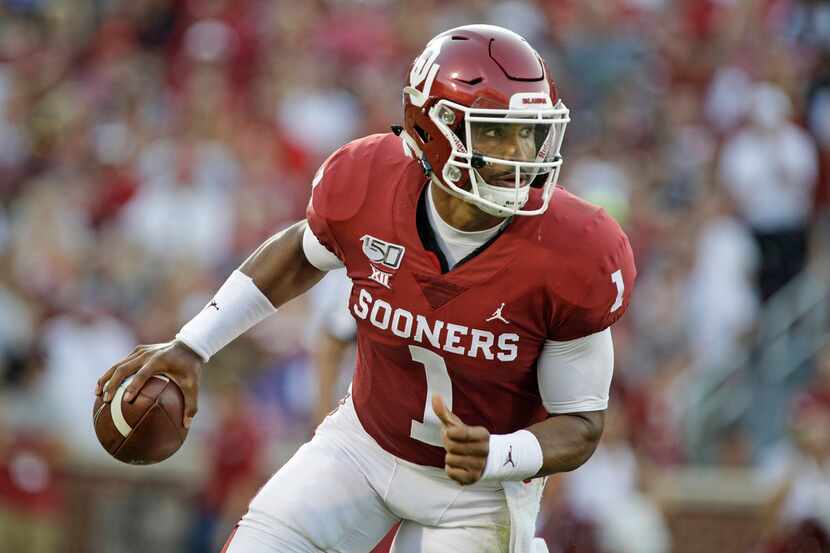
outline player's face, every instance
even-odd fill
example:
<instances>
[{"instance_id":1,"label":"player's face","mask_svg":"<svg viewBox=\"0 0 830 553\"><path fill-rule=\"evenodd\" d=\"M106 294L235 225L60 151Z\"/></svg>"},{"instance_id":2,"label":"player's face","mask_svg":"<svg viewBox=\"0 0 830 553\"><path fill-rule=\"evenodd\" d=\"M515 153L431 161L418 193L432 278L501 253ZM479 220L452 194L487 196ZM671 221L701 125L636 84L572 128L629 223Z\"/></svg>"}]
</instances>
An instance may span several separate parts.
<instances>
[{"instance_id":1,"label":"player's face","mask_svg":"<svg viewBox=\"0 0 830 553\"><path fill-rule=\"evenodd\" d=\"M521 162L536 162L539 150L546 138L549 125L529 123L501 123L496 121L492 122L471 122L472 151L483 156ZM485 166L478 169L479 175L490 185L512 188L516 186L516 168L510 165L487 162ZM522 169L518 185L524 186L536 175Z\"/></svg>"}]
</instances>

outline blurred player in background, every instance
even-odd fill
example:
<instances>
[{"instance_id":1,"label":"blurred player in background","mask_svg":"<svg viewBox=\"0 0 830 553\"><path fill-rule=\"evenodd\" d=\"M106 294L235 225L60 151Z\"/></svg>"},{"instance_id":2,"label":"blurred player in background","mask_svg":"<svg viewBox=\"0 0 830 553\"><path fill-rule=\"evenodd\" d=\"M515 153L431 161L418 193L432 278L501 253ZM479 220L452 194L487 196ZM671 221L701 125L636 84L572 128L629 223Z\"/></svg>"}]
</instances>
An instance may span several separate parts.
<instances>
[{"instance_id":1,"label":"blurred player in background","mask_svg":"<svg viewBox=\"0 0 830 553\"><path fill-rule=\"evenodd\" d=\"M336 406L338 398L343 396L348 386L348 381L343 382L345 374L341 369L348 363L353 368L353 361L347 361L347 354L352 353L357 329L349 308L349 299L352 283L343 269L331 270L312 291L312 319L308 328L309 347L317 379L317 396L312 417L315 426L321 422ZM347 377L351 379L351 370Z\"/></svg>"},{"instance_id":2,"label":"blurred player in background","mask_svg":"<svg viewBox=\"0 0 830 553\"><path fill-rule=\"evenodd\" d=\"M626 312L636 272L627 236L605 212L556 186L562 159L559 153L569 116L543 60L521 36L500 27L476 25L453 29L436 36L412 65L404 95L404 125L391 133L355 140L332 154L316 174L306 219L267 240L223 285L209 304L168 343L140 347L102 376L96 391L109 400L127 376L135 374L124 397L129 402L152 374L166 372L181 386L186 398L186 424L195 415L200 369L216 351L320 280L326 271L344 266L353 284L348 306L357 323L357 367L350 391L338 409L321 424L313 438L259 491L225 547L226 553L369 551L397 523L393 553L545 550L532 537L545 475L576 469L592 455L602 433L613 366L613 348L609 327Z\"/></svg>"}]
</instances>

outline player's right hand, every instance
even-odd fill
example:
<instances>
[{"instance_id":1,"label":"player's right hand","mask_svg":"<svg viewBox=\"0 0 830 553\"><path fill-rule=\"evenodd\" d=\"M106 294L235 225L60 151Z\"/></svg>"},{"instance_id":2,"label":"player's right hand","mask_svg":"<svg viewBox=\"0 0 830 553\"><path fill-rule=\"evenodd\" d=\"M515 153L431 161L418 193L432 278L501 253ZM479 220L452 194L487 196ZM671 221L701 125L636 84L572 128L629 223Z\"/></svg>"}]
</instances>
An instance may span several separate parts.
<instances>
[{"instance_id":1,"label":"player's right hand","mask_svg":"<svg viewBox=\"0 0 830 553\"><path fill-rule=\"evenodd\" d=\"M198 409L198 389L201 370L204 363L200 357L181 342L174 340L166 343L137 346L131 354L108 370L100 377L96 386L95 395L103 394L105 403L111 401L115 392L124 380L135 373L135 376L126 389L124 396L125 401L132 402L151 375L162 374L173 380L183 392L185 404L183 426L188 429Z\"/></svg>"},{"instance_id":2,"label":"player's right hand","mask_svg":"<svg viewBox=\"0 0 830 553\"><path fill-rule=\"evenodd\" d=\"M445 460L445 471L448 476L463 486L473 484L479 480L483 475L489 453L490 432L482 426L468 426L456 415L448 409L440 395L432 395L432 406L442 425L442 442L446 451Z\"/></svg>"}]
</instances>

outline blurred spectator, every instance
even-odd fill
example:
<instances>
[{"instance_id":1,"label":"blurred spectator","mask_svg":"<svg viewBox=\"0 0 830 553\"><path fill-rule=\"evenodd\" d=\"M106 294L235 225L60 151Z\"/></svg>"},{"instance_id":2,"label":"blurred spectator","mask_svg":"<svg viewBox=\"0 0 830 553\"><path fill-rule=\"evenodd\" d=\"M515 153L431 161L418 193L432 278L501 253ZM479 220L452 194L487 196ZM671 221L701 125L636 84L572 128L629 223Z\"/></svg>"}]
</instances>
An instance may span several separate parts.
<instances>
[{"instance_id":1,"label":"blurred spectator","mask_svg":"<svg viewBox=\"0 0 830 553\"><path fill-rule=\"evenodd\" d=\"M690 274L688 319L690 323L689 343L697 358L696 363L700 369L719 369L737 354L753 328L759 308L759 299L753 283L759 264L759 252L752 235L731 212L729 202L716 195L706 199L699 223L699 235L696 246L696 258Z\"/></svg>"},{"instance_id":2,"label":"blurred spectator","mask_svg":"<svg viewBox=\"0 0 830 553\"><path fill-rule=\"evenodd\" d=\"M610 407L608 412L604 434L601 443L590 460L563 479L563 492L576 520L595 529L597 542L602 551L609 553L669 553L671 541L666 523L657 505L642 492L643 475L639 460L629 441L628 435L630 431L624 412L618 408Z\"/></svg>"},{"instance_id":3,"label":"blurred spectator","mask_svg":"<svg viewBox=\"0 0 830 553\"><path fill-rule=\"evenodd\" d=\"M198 499L198 519L194 528L190 551L194 553L208 553L219 550L236 522L244 513L250 500L267 476L263 466L263 442L245 389L238 384L233 382L224 385L219 391L219 397L215 405L216 424L207 440L209 455L205 487Z\"/></svg>"},{"instance_id":4,"label":"blurred spectator","mask_svg":"<svg viewBox=\"0 0 830 553\"><path fill-rule=\"evenodd\" d=\"M809 129L815 137L820 149L820 180L816 195L819 208L824 210L825 218L830 212L830 50L821 53L818 59L815 74L807 90L807 102L805 108L807 124ZM830 37L830 25L828 25L828 37ZM824 13L830 13L829 9Z\"/></svg>"},{"instance_id":5,"label":"blurred spectator","mask_svg":"<svg viewBox=\"0 0 830 553\"><path fill-rule=\"evenodd\" d=\"M145 154L149 159L140 161L155 174L141 185L139 192L126 208L122 217L126 235L141 244L152 257L163 263L175 259L188 259L199 263L206 268L215 266L227 256L232 239L235 214L233 192L237 184L238 166L223 144L215 143L179 143L161 142L152 145Z\"/></svg>"},{"instance_id":6,"label":"blurred spectator","mask_svg":"<svg viewBox=\"0 0 830 553\"><path fill-rule=\"evenodd\" d=\"M816 357L816 374L814 380L808 388L806 393L816 401L830 408L830 338Z\"/></svg>"},{"instance_id":7,"label":"blurred spectator","mask_svg":"<svg viewBox=\"0 0 830 553\"><path fill-rule=\"evenodd\" d=\"M804 268L807 256L807 240L817 174L816 145L810 135L793 123L793 105L784 91L770 83L759 83L751 89L748 125L727 140L721 156L719 170L721 182L735 203L738 212L751 228L757 240L761 256L759 281L762 300L766 300Z\"/></svg>"},{"instance_id":8,"label":"blurred spectator","mask_svg":"<svg viewBox=\"0 0 830 553\"><path fill-rule=\"evenodd\" d=\"M629 213L632 190L632 184L624 166L612 159L601 159L597 157L585 156L569 161L569 190L583 198L604 208L621 224L625 223Z\"/></svg>"},{"instance_id":9,"label":"blurred spectator","mask_svg":"<svg viewBox=\"0 0 830 553\"><path fill-rule=\"evenodd\" d=\"M57 451L55 444L37 435L12 435L6 444L0 445L0 532L5 550L23 553L59 553L61 545L63 499L58 483Z\"/></svg>"},{"instance_id":10,"label":"blurred spectator","mask_svg":"<svg viewBox=\"0 0 830 553\"><path fill-rule=\"evenodd\" d=\"M60 481L64 458L63 445L54 424L55 413L38 393L37 388L44 369L44 358L33 348L23 360L12 385L5 389L0 389L0 535L6 548L23 553L59 553L61 545L60 536L63 530L64 499Z\"/></svg>"},{"instance_id":11,"label":"blurred spectator","mask_svg":"<svg viewBox=\"0 0 830 553\"><path fill-rule=\"evenodd\" d=\"M42 392L40 405L48 405L53 421L54 430L64 436L72 436L66 443L73 453L83 458L94 457L101 458L105 455L97 440L90 422L93 393L98 378L115 362L125 357L136 344L136 338L130 329L120 321L99 311L92 305L88 303L79 305L72 311L47 321L42 330L42 344L46 357L46 369L40 384Z\"/></svg>"},{"instance_id":12,"label":"blurred spectator","mask_svg":"<svg viewBox=\"0 0 830 553\"><path fill-rule=\"evenodd\" d=\"M638 277L638 292L654 301L638 303L632 309L632 322L639 337L638 350L639 360L638 366L631 367L625 378L632 378L640 382L651 373L658 369L656 361L660 359L661 354L689 341L690 327L693 321L690 314L689 287L689 267L692 261L688 248L677 247L674 251L665 251L655 255L651 264L643 268ZM703 354L699 350L693 350L696 355Z\"/></svg>"},{"instance_id":13,"label":"blurred spectator","mask_svg":"<svg viewBox=\"0 0 830 553\"><path fill-rule=\"evenodd\" d=\"M806 0L799 2L794 2L789 31L798 42L807 46L828 50L830 46L830 6L820 0Z\"/></svg>"},{"instance_id":14,"label":"blurred spectator","mask_svg":"<svg viewBox=\"0 0 830 553\"><path fill-rule=\"evenodd\" d=\"M88 191L83 185L82 176L74 172L61 174L56 171L45 178L28 184L27 193L13 204L11 243L11 258L13 277L19 285L48 305L55 306L71 305L81 293L79 286L84 280L84 263L92 248L94 242L92 232L88 226L83 207Z\"/></svg>"},{"instance_id":15,"label":"blurred spectator","mask_svg":"<svg viewBox=\"0 0 830 553\"><path fill-rule=\"evenodd\" d=\"M678 345L667 344L666 349L656 353L653 372L640 380L618 380L617 392L619 397L624 403L631 430L630 439L639 456L655 466L668 467L678 465L688 459L686 448L683 438L685 409L685 397L690 383L697 376L694 369L695 357L688 350L678 349Z\"/></svg>"},{"instance_id":16,"label":"blurred spectator","mask_svg":"<svg viewBox=\"0 0 830 553\"><path fill-rule=\"evenodd\" d=\"M12 290L6 287L0 281L0 377L10 378L10 365L15 357L21 355L30 348L35 341L35 315L31 305Z\"/></svg>"},{"instance_id":17,"label":"blurred spectator","mask_svg":"<svg viewBox=\"0 0 830 553\"><path fill-rule=\"evenodd\" d=\"M824 536L824 547L830 547L827 537L830 533L830 405L809 397L803 397L796 403L792 418L790 438L774 446L766 453L759 477L768 482L778 483L780 488L777 518L777 532L783 545L796 542L806 534L815 533Z\"/></svg>"},{"instance_id":18,"label":"blurred spectator","mask_svg":"<svg viewBox=\"0 0 830 553\"><path fill-rule=\"evenodd\" d=\"M752 84L748 75L742 68L731 65L724 65L718 69L713 76L705 100L705 113L707 118L716 130L721 133L726 133L736 129L746 116L749 108L746 98L751 94Z\"/></svg>"}]
</instances>

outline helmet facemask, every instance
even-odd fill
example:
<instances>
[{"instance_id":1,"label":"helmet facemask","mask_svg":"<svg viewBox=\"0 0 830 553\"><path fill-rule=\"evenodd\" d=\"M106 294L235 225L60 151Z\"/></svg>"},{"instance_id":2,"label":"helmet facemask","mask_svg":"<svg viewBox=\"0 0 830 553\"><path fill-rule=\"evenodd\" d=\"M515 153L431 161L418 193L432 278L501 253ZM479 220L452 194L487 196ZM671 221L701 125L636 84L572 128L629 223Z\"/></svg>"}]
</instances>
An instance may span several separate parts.
<instances>
[{"instance_id":1,"label":"helmet facemask","mask_svg":"<svg viewBox=\"0 0 830 553\"><path fill-rule=\"evenodd\" d=\"M449 193L472 203L485 212L500 217L516 215L538 215L546 210L558 178L562 160L559 154L570 113L561 101L552 107L548 97L518 94L510 101L521 106L511 109L495 109L475 105L467 107L442 98L429 109L429 117L451 145L451 153L444 166L432 168L440 175L433 175L433 180ZM531 186L543 188L541 204L530 209L525 209Z\"/></svg>"}]
</instances>

